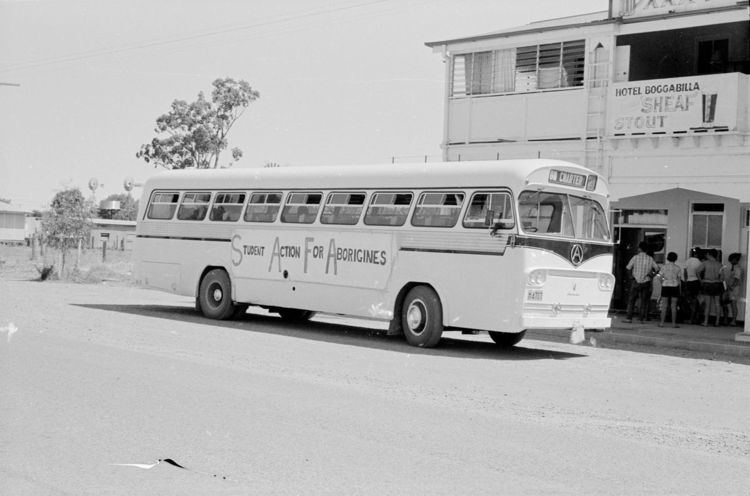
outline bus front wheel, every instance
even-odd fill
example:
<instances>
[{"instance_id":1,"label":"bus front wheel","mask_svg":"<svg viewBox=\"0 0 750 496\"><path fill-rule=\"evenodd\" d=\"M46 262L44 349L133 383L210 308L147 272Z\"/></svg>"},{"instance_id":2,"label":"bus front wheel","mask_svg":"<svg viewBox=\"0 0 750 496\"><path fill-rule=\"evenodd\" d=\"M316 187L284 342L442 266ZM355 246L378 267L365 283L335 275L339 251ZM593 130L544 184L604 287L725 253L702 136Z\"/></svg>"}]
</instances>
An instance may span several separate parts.
<instances>
[{"instance_id":1,"label":"bus front wheel","mask_svg":"<svg viewBox=\"0 0 750 496\"><path fill-rule=\"evenodd\" d=\"M204 315L209 318L223 320L229 319L234 315L235 311L231 296L231 283L228 275L223 269L213 269L205 275L201 282L199 290L199 301L201 310Z\"/></svg>"},{"instance_id":2,"label":"bus front wheel","mask_svg":"<svg viewBox=\"0 0 750 496\"><path fill-rule=\"evenodd\" d=\"M518 333L510 333L494 331L488 331L491 338L498 346L503 347L511 347L515 345L521 341L525 335L526 331L525 330Z\"/></svg>"},{"instance_id":3,"label":"bus front wheel","mask_svg":"<svg viewBox=\"0 0 750 496\"><path fill-rule=\"evenodd\" d=\"M443 332L442 315L442 307L438 295L431 288L424 286L416 286L409 291L403 303L401 314L403 331L406 339L410 345L427 348L436 346L440 340Z\"/></svg>"}]
</instances>

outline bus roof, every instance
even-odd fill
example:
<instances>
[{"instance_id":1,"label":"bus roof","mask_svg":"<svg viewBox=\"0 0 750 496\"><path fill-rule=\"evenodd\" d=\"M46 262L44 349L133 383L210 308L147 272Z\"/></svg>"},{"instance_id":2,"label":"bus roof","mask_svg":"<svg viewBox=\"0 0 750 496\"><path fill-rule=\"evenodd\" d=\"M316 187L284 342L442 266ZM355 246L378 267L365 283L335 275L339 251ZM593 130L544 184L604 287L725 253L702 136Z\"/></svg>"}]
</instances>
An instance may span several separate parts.
<instances>
[{"instance_id":1,"label":"bus roof","mask_svg":"<svg viewBox=\"0 0 750 496\"><path fill-rule=\"evenodd\" d=\"M595 174L589 169L569 162L547 159L511 160L462 162L439 162L404 164L355 165L262 168L195 169L168 171L158 174L147 180L143 189L144 193L157 189L235 189L239 190L258 189L350 189L375 188L381 189L424 188L448 188L506 186L515 187L521 185L534 172L544 168L563 168L572 172L576 171L585 174Z\"/></svg>"}]
</instances>

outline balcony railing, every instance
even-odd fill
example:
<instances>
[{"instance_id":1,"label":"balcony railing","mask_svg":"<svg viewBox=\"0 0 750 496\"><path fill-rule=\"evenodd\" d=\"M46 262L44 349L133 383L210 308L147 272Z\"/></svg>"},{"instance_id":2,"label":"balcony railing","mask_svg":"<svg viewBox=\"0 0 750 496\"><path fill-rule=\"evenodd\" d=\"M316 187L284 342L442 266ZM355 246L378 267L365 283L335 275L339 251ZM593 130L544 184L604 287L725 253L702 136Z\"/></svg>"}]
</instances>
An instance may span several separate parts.
<instances>
[{"instance_id":1,"label":"balcony railing","mask_svg":"<svg viewBox=\"0 0 750 496\"><path fill-rule=\"evenodd\" d=\"M563 139L580 138L584 122L586 91L582 87L526 93L521 93L450 99L448 103L448 120L447 139L448 143L472 143L514 141L524 141L538 139ZM579 114L581 119L575 120Z\"/></svg>"},{"instance_id":2,"label":"balcony railing","mask_svg":"<svg viewBox=\"0 0 750 496\"><path fill-rule=\"evenodd\" d=\"M605 94L598 88L569 88L552 91L452 98L448 102L447 144L576 139L592 135L592 125L588 115L595 109L602 110L602 122L596 125L601 135L608 137L694 134L701 133L747 133L750 129L750 76L739 73L729 73L688 77L616 83L611 83ZM594 98L602 98L601 105Z\"/></svg>"}]
</instances>

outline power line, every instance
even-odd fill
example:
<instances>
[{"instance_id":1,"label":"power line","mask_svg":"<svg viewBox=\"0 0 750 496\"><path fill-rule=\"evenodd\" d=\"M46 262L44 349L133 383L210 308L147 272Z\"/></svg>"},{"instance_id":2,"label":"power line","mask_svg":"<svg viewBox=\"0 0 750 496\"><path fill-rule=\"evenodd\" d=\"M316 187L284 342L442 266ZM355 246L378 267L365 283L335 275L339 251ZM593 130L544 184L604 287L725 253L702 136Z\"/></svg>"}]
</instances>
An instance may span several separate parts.
<instances>
[{"instance_id":1,"label":"power line","mask_svg":"<svg viewBox=\"0 0 750 496\"><path fill-rule=\"evenodd\" d=\"M130 46L100 50L91 50L65 56L12 65L0 69L0 73L20 70L70 62L75 62L107 55L118 54L139 50L177 44L198 39L213 37L229 33L255 29L261 27L270 26L315 17L319 17L338 12L356 9L389 2L391 0L370 0L372 1L309 12L302 14L292 15L255 23L218 29L201 33L157 41L148 42Z\"/></svg>"},{"instance_id":2,"label":"power line","mask_svg":"<svg viewBox=\"0 0 750 496\"><path fill-rule=\"evenodd\" d=\"M270 37L294 34L305 30L308 27L304 25L291 25L270 31L258 31L248 35L242 36L241 38L227 41L216 40L206 44L199 45L205 48L240 44L252 40L262 39ZM342 22L349 22L365 19L371 19L398 12L402 9L402 4L394 5L384 10L380 10L376 12L362 13L355 13L344 18ZM169 48L166 53L176 53L196 45L184 45ZM421 4L430 0L412 0L411 3ZM384 1L372 3L384 3L390 0L382 0Z\"/></svg>"}]
</instances>

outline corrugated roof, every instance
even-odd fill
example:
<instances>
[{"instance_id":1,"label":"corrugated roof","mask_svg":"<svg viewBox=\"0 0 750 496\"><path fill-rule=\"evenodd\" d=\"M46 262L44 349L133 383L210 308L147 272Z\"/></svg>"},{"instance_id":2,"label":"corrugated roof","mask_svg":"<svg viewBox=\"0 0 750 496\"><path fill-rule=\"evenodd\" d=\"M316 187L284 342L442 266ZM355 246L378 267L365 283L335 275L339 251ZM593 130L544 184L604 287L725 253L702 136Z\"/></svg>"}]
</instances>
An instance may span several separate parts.
<instances>
[{"instance_id":1,"label":"corrugated roof","mask_svg":"<svg viewBox=\"0 0 750 496\"><path fill-rule=\"evenodd\" d=\"M123 220L109 219L96 218L92 218L92 223L97 226L108 225L132 226L136 226L136 221Z\"/></svg>"},{"instance_id":2,"label":"corrugated roof","mask_svg":"<svg viewBox=\"0 0 750 496\"><path fill-rule=\"evenodd\" d=\"M558 29L576 27L605 22L614 22L613 19L608 18L608 11L600 11L591 13L569 16L546 20L536 21L525 25L477 35L424 43L428 46L432 47L452 43L476 41L479 40L546 30Z\"/></svg>"},{"instance_id":3,"label":"corrugated roof","mask_svg":"<svg viewBox=\"0 0 750 496\"><path fill-rule=\"evenodd\" d=\"M31 210L10 204L0 203L0 213L16 213L31 214L32 212Z\"/></svg>"}]
</instances>

